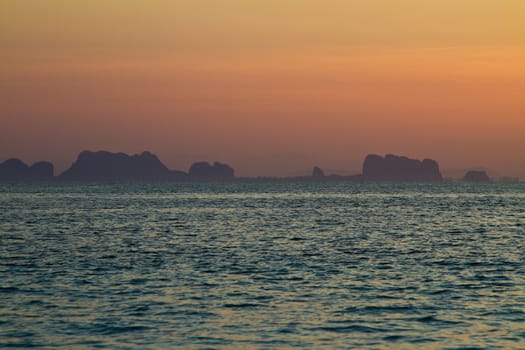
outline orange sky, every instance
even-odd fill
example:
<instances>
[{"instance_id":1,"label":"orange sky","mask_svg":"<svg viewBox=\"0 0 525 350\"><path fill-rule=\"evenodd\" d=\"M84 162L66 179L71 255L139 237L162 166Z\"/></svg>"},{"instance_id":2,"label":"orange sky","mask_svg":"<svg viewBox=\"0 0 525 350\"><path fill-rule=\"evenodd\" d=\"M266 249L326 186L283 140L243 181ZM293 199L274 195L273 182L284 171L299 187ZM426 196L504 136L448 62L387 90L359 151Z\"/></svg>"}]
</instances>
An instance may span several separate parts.
<instances>
[{"instance_id":1,"label":"orange sky","mask_svg":"<svg viewBox=\"0 0 525 350\"><path fill-rule=\"evenodd\" d=\"M49 0L0 0L0 161L15 155L28 162L44 159L53 161L63 171L82 149L139 152L146 149L156 153L169 167L186 170L193 160L218 160L231 163L240 175L300 175L315 165L335 171L358 172L366 153L395 153L417 158L429 157L438 160L445 174L471 167L485 167L494 175L525 176L525 0L448 0L432 1L410 0L170 0L115 0L111 1Z\"/></svg>"}]
</instances>

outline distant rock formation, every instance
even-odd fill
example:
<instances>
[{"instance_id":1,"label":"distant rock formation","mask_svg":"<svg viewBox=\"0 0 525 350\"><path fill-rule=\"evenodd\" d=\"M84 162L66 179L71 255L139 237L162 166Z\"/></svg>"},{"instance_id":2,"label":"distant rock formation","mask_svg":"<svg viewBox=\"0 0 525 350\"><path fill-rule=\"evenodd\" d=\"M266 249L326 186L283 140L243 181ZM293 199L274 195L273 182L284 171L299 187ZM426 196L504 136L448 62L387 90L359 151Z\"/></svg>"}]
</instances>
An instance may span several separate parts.
<instances>
[{"instance_id":1,"label":"distant rock formation","mask_svg":"<svg viewBox=\"0 0 525 350\"><path fill-rule=\"evenodd\" d=\"M53 179L54 173L54 168L52 163L48 162L39 162L35 163L30 167L20 160L15 158L11 158L0 164L0 181L48 181Z\"/></svg>"},{"instance_id":2,"label":"distant rock formation","mask_svg":"<svg viewBox=\"0 0 525 350\"><path fill-rule=\"evenodd\" d=\"M316 166L315 166L312 171L312 177L317 178L324 178L325 176L324 172L323 171L320 167Z\"/></svg>"},{"instance_id":3,"label":"distant rock formation","mask_svg":"<svg viewBox=\"0 0 525 350\"><path fill-rule=\"evenodd\" d=\"M49 180L53 179L54 175L54 167L52 163L45 161L41 161L33 164L29 169L30 173L30 177L34 180Z\"/></svg>"},{"instance_id":4,"label":"distant rock formation","mask_svg":"<svg viewBox=\"0 0 525 350\"><path fill-rule=\"evenodd\" d=\"M471 170L466 173L463 179L463 181L470 182L489 182L491 181L489 177L485 171Z\"/></svg>"},{"instance_id":5,"label":"distant rock formation","mask_svg":"<svg viewBox=\"0 0 525 350\"><path fill-rule=\"evenodd\" d=\"M189 171L189 175L190 179L203 180L223 180L232 179L235 177L233 168L226 164L214 162L212 166L209 162L197 162L192 164Z\"/></svg>"},{"instance_id":6,"label":"distant rock formation","mask_svg":"<svg viewBox=\"0 0 525 350\"><path fill-rule=\"evenodd\" d=\"M186 173L169 170L156 156L151 153L146 151L140 154L130 156L124 153L113 153L105 151L94 152L88 151L83 151L69 169L62 173L59 177L60 180L73 181L162 181L182 179L186 177Z\"/></svg>"},{"instance_id":7,"label":"distant rock formation","mask_svg":"<svg viewBox=\"0 0 525 350\"><path fill-rule=\"evenodd\" d=\"M369 181L412 181L431 182L442 181L442 176L437 162L430 159L425 159L422 161L407 158L407 157L388 154L384 158L378 155L371 154L366 156L363 166L363 179Z\"/></svg>"},{"instance_id":8,"label":"distant rock formation","mask_svg":"<svg viewBox=\"0 0 525 350\"><path fill-rule=\"evenodd\" d=\"M25 163L20 160L15 158L11 158L0 164L0 178L4 181L16 181L25 180L29 171L29 167Z\"/></svg>"}]
</instances>

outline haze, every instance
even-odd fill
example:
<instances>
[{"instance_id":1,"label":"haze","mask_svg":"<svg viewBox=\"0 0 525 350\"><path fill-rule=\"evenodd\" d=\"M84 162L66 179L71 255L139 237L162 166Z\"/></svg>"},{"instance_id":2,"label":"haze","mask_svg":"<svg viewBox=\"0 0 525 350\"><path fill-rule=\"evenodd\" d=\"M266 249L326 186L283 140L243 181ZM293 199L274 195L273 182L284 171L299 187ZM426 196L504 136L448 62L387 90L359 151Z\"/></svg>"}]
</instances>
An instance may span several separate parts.
<instances>
[{"instance_id":1,"label":"haze","mask_svg":"<svg viewBox=\"0 0 525 350\"><path fill-rule=\"evenodd\" d=\"M395 153L417 158L436 158L444 172L484 166L493 175L525 176L525 2L521 0L450 0L432 1L410 0L268 0L114 1L0 0L0 161L15 156L27 161L51 160L63 171L83 149L135 153L150 149L172 169L187 169L191 161L218 160L232 164L238 175L300 175L315 165L340 173L358 171L366 153Z\"/></svg>"}]
</instances>

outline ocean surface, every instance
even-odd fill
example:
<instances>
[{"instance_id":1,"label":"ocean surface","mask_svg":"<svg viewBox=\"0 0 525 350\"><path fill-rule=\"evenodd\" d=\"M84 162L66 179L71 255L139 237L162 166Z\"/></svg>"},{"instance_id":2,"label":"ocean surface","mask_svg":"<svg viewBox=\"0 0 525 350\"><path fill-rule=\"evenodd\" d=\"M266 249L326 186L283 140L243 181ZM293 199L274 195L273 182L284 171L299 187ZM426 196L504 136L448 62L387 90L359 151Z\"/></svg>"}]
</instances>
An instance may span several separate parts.
<instances>
[{"instance_id":1,"label":"ocean surface","mask_svg":"<svg viewBox=\"0 0 525 350\"><path fill-rule=\"evenodd\" d=\"M391 349L525 349L525 184L369 184L347 183L280 183L116 184L0 184L0 348L234 349L340 348Z\"/></svg>"}]
</instances>

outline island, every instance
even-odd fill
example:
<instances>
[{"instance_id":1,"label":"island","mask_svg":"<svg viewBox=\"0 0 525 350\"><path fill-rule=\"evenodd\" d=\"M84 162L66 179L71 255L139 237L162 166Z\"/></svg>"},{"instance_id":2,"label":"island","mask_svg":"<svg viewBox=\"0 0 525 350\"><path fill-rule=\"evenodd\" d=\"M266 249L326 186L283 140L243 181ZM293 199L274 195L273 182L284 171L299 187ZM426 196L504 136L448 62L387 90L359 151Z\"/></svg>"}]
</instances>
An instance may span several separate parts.
<instances>
[{"instance_id":1,"label":"island","mask_svg":"<svg viewBox=\"0 0 525 350\"><path fill-rule=\"evenodd\" d=\"M384 157L374 154L370 154L366 156L363 165L362 178L366 181L381 181L404 182L441 182L443 179L439 169L439 165L435 160L429 159L419 160L413 159L403 156L388 154Z\"/></svg>"},{"instance_id":2,"label":"island","mask_svg":"<svg viewBox=\"0 0 525 350\"><path fill-rule=\"evenodd\" d=\"M463 178L463 181L468 182L491 182L491 180L485 171L481 170L471 170L467 172Z\"/></svg>"},{"instance_id":3,"label":"island","mask_svg":"<svg viewBox=\"0 0 525 350\"><path fill-rule=\"evenodd\" d=\"M115 153L104 151L93 152L89 151L83 151L78 156L76 160L71 167L58 176L58 180L66 181L163 181L184 179L188 176L184 172L172 171L167 168L155 155L147 151L140 154L130 155L123 153Z\"/></svg>"},{"instance_id":4,"label":"island","mask_svg":"<svg viewBox=\"0 0 525 350\"><path fill-rule=\"evenodd\" d=\"M29 166L19 159L15 158L11 158L0 164L0 181L9 181L13 182L24 181L49 181L54 179L54 167L52 163L45 161L37 162L30 166Z\"/></svg>"},{"instance_id":5,"label":"island","mask_svg":"<svg viewBox=\"0 0 525 350\"><path fill-rule=\"evenodd\" d=\"M0 164L0 182L48 181L77 182L110 182L129 181L152 182L160 181L171 182L234 181L268 181L309 182L416 182L442 182L443 178L436 160L430 159L418 160L399 155L389 154L382 156L375 154L368 154L364 159L361 173L352 175L327 174L318 166L314 166L309 174L304 176L276 177L259 177L245 178L236 176L234 168L228 164L220 162L199 161L192 164L187 172L178 170L171 170L154 154L148 151L137 154L129 155L121 152L117 153L106 151L82 151L69 168L57 176L54 175L54 167L52 163L45 161L37 162L29 166L19 159L11 158ZM468 182L490 182L491 180L485 171L471 170L466 173L462 180Z\"/></svg>"},{"instance_id":6,"label":"island","mask_svg":"<svg viewBox=\"0 0 525 350\"><path fill-rule=\"evenodd\" d=\"M235 178L234 169L228 165L219 162L215 162L211 164L207 162L197 162L193 163L189 170L189 176L191 179L198 180L214 179L215 180L230 180Z\"/></svg>"},{"instance_id":7,"label":"island","mask_svg":"<svg viewBox=\"0 0 525 350\"><path fill-rule=\"evenodd\" d=\"M139 154L130 155L123 153L114 153L106 151L82 151L70 168L55 178L59 181L105 182L112 181L221 181L234 179L234 169L229 165L218 162L211 164L207 162L197 162L192 165L188 173L177 170L171 170L162 163L158 157L149 151L145 151Z\"/></svg>"}]
</instances>

